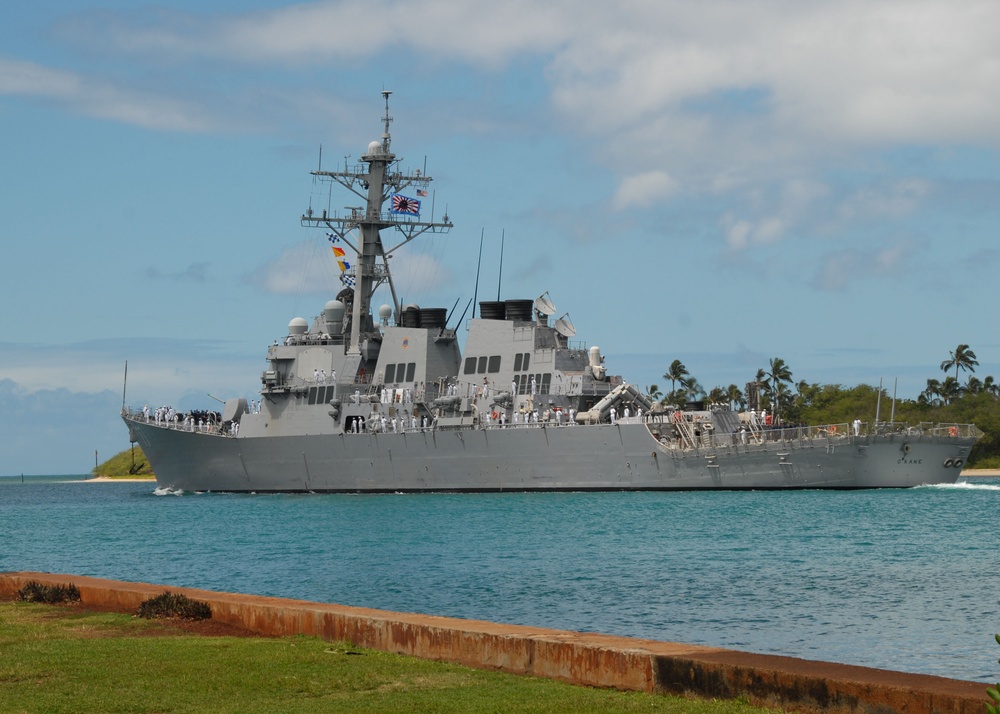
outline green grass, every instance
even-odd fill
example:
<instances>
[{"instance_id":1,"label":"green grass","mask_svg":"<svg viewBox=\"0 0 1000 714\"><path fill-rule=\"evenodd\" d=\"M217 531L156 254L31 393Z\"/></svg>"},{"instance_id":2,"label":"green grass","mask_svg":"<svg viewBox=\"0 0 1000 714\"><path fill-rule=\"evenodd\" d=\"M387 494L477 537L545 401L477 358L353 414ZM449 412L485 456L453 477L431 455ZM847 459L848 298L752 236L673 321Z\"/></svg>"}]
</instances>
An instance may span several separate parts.
<instances>
[{"instance_id":1,"label":"green grass","mask_svg":"<svg viewBox=\"0 0 1000 714\"><path fill-rule=\"evenodd\" d=\"M771 711L736 702L702 701L574 686L550 680L506 674L388 654L308 637L265 638L205 637L171 632L169 625L118 614L85 612L75 607L0 602L0 705L4 712L240 712L454 712L653 712L745 714Z\"/></svg>"}]
</instances>

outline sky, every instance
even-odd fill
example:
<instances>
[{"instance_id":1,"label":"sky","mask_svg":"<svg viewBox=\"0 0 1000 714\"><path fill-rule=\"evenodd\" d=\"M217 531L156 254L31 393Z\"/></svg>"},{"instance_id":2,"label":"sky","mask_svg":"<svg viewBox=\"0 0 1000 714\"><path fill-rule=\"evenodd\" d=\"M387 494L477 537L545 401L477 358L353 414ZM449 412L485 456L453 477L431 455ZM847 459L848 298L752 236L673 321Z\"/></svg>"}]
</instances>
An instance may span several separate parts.
<instances>
[{"instance_id":1,"label":"sky","mask_svg":"<svg viewBox=\"0 0 1000 714\"><path fill-rule=\"evenodd\" d=\"M340 286L323 230L299 225L307 207L340 210L357 202L314 181L310 171L353 163L382 132L383 90L390 90L392 149L405 169L422 169L434 179L423 217L448 215L455 227L449 234L419 238L392 259L403 302L450 308L474 297L480 238L484 239L478 299L551 297L560 315L568 312L581 342L600 347L609 371L643 387L659 383L670 362L679 358L704 388L746 383L775 356L786 360L795 382L879 385L913 400L958 344L969 344L979 359L976 376L1000 375L1000 342L995 325L1000 223L1000 4L990 1L671 1L337 0L313 2L164 0L148 5L129 0L14 0L0 25L0 475L83 473L128 445L121 404L208 408L231 396L255 396L267 344L285 335L292 317L315 317Z\"/></svg>"}]
</instances>

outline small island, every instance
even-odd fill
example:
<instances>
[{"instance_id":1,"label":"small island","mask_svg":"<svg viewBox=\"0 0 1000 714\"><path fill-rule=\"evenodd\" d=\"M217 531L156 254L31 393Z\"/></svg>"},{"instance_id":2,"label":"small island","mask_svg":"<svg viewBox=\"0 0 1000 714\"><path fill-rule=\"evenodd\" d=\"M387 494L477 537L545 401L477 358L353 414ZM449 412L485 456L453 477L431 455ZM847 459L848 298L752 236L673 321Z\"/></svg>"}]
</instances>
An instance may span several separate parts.
<instances>
[{"instance_id":1,"label":"small island","mask_svg":"<svg viewBox=\"0 0 1000 714\"><path fill-rule=\"evenodd\" d=\"M104 481L113 480L122 481L131 480L154 481L155 477L150 465L140 447L134 446L119 453L92 469L92 478L87 480L97 480Z\"/></svg>"}]
</instances>

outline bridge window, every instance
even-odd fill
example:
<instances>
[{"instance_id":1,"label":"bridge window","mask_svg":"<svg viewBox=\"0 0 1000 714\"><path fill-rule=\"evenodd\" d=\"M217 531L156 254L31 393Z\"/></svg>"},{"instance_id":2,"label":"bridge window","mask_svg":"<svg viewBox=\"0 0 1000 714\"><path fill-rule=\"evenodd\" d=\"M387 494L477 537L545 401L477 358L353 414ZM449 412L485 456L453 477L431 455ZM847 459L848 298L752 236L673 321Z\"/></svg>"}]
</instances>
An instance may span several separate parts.
<instances>
[{"instance_id":1,"label":"bridge window","mask_svg":"<svg viewBox=\"0 0 1000 714\"><path fill-rule=\"evenodd\" d=\"M474 357L467 357L465 361L464 374L475 374L476 370L477 359Z\"/></svg>"},{"instance_id":2,"label":"bridge window","mask_svg":"<svg viewBox=\"0 0 1000 714\"><path fill-rule=\"evenodd\" d=\"M488 373L496 373L500 372L501 358L500 354L495 356L490 356L488 362Z\"/></svg>"}]
</instances>

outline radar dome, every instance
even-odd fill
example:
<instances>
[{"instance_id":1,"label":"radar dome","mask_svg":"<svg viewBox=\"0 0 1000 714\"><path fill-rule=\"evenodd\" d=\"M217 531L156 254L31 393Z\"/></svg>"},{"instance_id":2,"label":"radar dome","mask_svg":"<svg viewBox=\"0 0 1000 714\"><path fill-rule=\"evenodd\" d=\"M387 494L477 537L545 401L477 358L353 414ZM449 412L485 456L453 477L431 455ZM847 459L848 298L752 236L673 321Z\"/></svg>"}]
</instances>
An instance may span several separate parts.
<instances>
[{"instance_id":1,"label":"radar dome","mask_svg":"<svg viewBox=\"0 0 1000 714\"><path fill-rule=\"evenodd\" d=\"M378 141L373 141L369 143L367 154L373 154L380 153L382 144Z\"/></svg>"},{"instance_id":2,"label":"radar dome","mask_svg":"<svg viewBox=\"0 0 1000 714\"><path fill-rule=\"evenodd\" d=\"M381 320L388 320L392 315L392 307L386 304L384 304L379 307L378 313Z\"/></svg>"},{"instance_id":3,"label":"radar dome","mask_svg":"<svg viewBox=\"0 0 1000 714\"><path fill-rule=\"evenodd\" d=\"M324 307L324 318L329 322L342 322L346 309L346 304L339 300L329 300Z\"/></svg>"},{"instance_id":4,"label":"radar dome","mask_svg":"<svg viewBox=\"0 0 1000 714\"><path fill-rule=\"evenodd\" d=\"M300 335L305 334L308 329L308 323L304 318L296 317L291 320L288 326L288 335Z\"/></svg>"}]
</instances>

